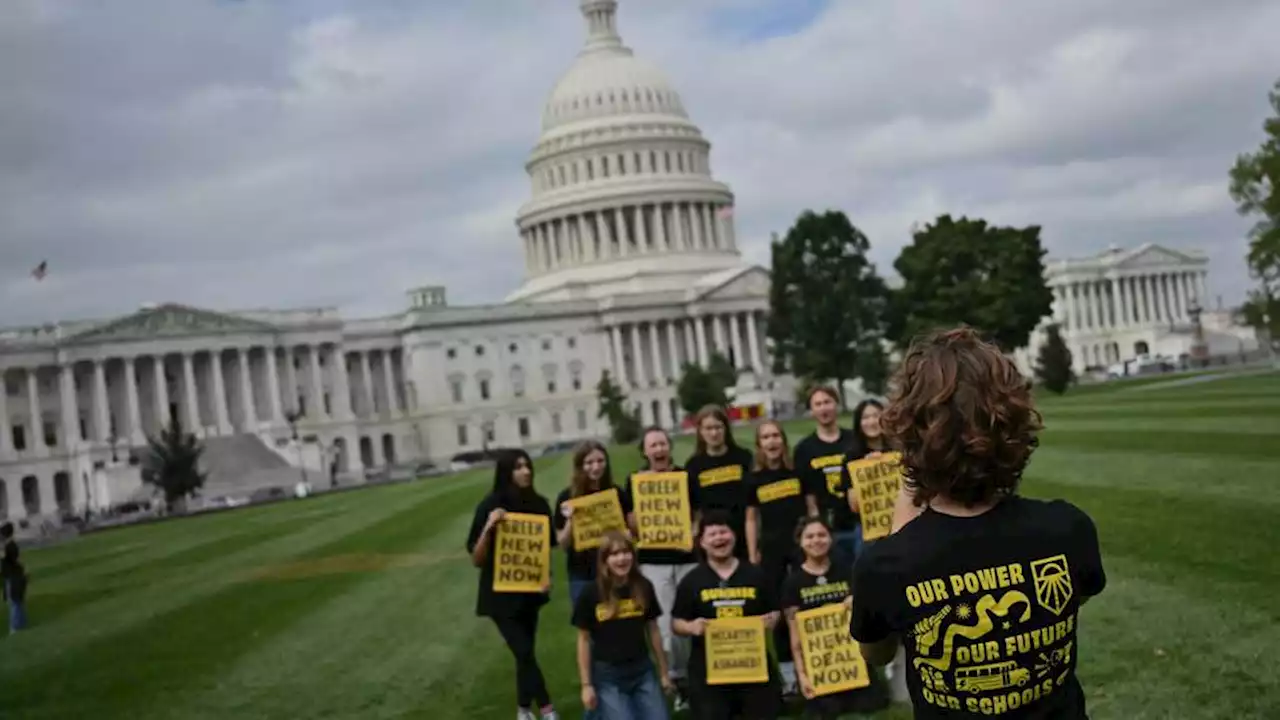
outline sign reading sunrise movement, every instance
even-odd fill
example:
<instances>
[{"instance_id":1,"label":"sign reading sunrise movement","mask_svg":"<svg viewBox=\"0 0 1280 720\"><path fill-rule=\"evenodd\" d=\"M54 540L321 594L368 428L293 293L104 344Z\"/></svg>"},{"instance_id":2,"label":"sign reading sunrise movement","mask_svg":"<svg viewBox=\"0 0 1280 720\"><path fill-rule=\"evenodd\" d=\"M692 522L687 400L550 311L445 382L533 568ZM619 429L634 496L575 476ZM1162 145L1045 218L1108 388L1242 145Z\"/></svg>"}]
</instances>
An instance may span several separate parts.
<instances>
[{"instance_id":1,"label":"sign reading sunrise movement","mask_svg":"<svg viewBox=\"0 0 1280 720\"><path fill-rule=\"evenodd\" d=\"M572 527L574 550L584 550L597 548L602 544L603 536L610 530L626 531L626 525L623 515L617 489L611 488L603 491L571 499L567 503L573 508Z\"/></svg>"},{"instance_id":2,"label":"sign reading sunrise movement","mask_svg":"<svg viewBox=\"0 0 1280 720\"><path fill-rule=\"evenodd\" d=\"M531 514L507 513L498 526L496 538L497 545L494 563L493 590L498 593L523 593L542 592L550 580L550 525L548 516Z\"/></svg>"},{"instance_id":3,"label":"sign reading sunrise movement","mask_svg":"<svg viewBox=\"0 0 1280 720\"><path fill-rule=\"evenodd\" d=\"M796 613L795 618L802 650L804 668L817 696L832 694L868 686L870 682L867 667L856 642L849 633L849 609L842 603L826 605Z\"/></svg>"},{"instance_id":4,"label":"sign reading sunrise movement","mask_svg":"<svg viewBox=\"0 0 1280 720\"><path fill-rule=\"evenodd\" d=\"M692 516L688 492L688 474L682 471L657 473L641 473L633 476L631 487L635 514L639 532L638 547L642 549L662 549L684 551L692 551L693 543L691 521Z\"/></svg>"},{"instance_id":5,"label":"sign reading sunrise movement","mask_svg":"<svg viewBox=\"0 0 1280 720\"><path fill-rule=\"evenodd\" d=\"M707 685L761 683L769 681L764 621L761 617L748 617L715 619L708 622L705 631L706 646Z\"/></svg>"},{"instance_id":6,"label":"sign reading sunrise movement","mask_svg":"<svg viewBox=\"0 0 1280 720\"><path fill-rule=\"evenodd\" d=\"M894 452L849 462L847 466L858 500L864 539L868 541L882 538L890 534L892 527L894 508L901 486L901 454Z\"/></svg>"}]
</instances>

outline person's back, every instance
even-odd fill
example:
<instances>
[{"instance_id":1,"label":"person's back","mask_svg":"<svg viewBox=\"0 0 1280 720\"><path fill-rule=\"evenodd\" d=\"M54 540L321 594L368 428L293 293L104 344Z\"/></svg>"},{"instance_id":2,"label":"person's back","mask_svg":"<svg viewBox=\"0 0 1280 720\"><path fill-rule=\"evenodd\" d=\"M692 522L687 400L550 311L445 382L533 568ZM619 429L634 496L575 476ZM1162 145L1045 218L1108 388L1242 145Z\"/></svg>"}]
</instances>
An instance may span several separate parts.
<instances>
[{"instance_id":1,"label":"person's back","mask_svg":"<svg viewBox=\"0 0 1280 720\"><path fill-rule=\"evenodd\" d=\"M1079 608L1086 599L1101 592L1105 583L1094 525L1087 515L1067 502L1023 499L1014 494L1041 427L1026 383L1003 355L967 330L955 330L923 340L909 351L898 380L898 392L883 417L887 432L902 452L907 491L924 510L897 532L873 544L857 562L851 630L871 662L886 662L900 639L905 648L907 679L917 719L1000 715L1009 718L1086 718L1084 694L1075 676Z\"/></svg>"}]
</instances>

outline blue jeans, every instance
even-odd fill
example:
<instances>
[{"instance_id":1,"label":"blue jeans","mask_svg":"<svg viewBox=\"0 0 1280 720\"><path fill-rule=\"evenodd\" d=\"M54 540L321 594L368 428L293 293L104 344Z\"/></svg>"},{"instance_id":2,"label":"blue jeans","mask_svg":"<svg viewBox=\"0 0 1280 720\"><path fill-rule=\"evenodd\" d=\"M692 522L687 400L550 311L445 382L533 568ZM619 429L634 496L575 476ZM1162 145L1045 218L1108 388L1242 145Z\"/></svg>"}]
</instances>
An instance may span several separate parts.
<instances>
[{"instance_id":1,"label":"blue jeans","mask_svg":"<svg viewBox=\"0 0 1280 720\"><path fill-rule=\"evenodd\" d=\"M627 665L615 665L593 661L592 680L598 699L598 719L603 720L669 720L668 709L652 662L647 656L640 660Z\"/></svg>"},{"instance_id":2,"label":"blue jeans","mask_svg":"<svg viewBox=\"0 0 1280 720\"><path fill-rule=\"evenodd\" d=\"M862 528L858 528L853 530L838 531L834 533L835 544L840 551L844 554L846 562L852 565L856 560L861 551L863 544Z\"/></svg>"},{"instance_id":3,"label":"blue jeans","mask_svg":"<svg viewBox=\"0 0 1280 720\"><path fill-rule=\"evenodd\" d=\"M569 595L571 608L576 607L578 599L585 590L587 588L594 584L595 581L591 579L579 579L571 577L569 581Z\"/></svg>"},{"instance_id":4,"label":"blue jeans","mask_svg":"<svg viewBox=\"0 0 1280 720\"><path fill-rule=\"evenodd\" d=\"M9 626L11 634L27 627L27 623L24 601L14 599L15 594L9 585L6 589L6 595L9 608Z\"/></svg>"}]
</instances>

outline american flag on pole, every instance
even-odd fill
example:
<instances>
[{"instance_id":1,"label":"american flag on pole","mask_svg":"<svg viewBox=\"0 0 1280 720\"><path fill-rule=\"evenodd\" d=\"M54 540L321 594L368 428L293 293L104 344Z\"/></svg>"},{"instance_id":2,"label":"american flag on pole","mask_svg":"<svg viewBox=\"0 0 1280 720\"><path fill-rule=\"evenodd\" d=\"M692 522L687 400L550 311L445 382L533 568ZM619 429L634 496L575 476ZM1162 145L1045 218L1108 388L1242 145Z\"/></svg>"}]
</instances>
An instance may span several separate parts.
<instances>
[{"instance_id":1,"label":"american flag on pole","mask_svg":"<svg viewBox=\"0 0 1280 720\"><path fill-rule=\"evenodd\" d=\"M717 217L721 219L729 219L733 217L734 209L732 205L726 205L717 210Z\"/></svg>"},{"instance_id":2,"label":"american flag on pole","mask_svg":"<svg viewBox=\"0 0 1280 720\"><path fill-rule=\"evenodd\" d=\"M42 260L31 272L32 277L37 281L42 281L47 274L48 268L47 260Z\"/></svg>"}]
</instances>

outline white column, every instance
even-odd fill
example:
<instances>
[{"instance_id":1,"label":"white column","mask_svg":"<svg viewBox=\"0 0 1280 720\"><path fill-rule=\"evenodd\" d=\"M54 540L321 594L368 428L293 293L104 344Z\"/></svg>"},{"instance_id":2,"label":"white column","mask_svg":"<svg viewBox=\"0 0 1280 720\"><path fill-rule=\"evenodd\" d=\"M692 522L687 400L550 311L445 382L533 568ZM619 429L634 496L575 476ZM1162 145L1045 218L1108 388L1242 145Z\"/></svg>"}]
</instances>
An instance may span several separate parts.
<instances>
[{"instance_id":1,"label":"white column","mask_svg":"<svg viewBox=\"0 0 1280 720\"><path fill-rule=\"evenodd\" d=\"M698 354L695 333L695 327L696 319L692 318L687 318L683 320L684 348L685 362L696 364L699 362L697 355Z\"/></svg>"},{"instance_id":2,"label":"white column","mask_svg":"<svg viewBox=\"0 0 1280 720\"><path fill-rule=\"evenodd\" d=\"M124 358L125 394L127 419L129 428L129 437L132 445L140 445L145 440L141 420L138 390L136 378L136 360L133 356Z\"/></svg>"},{"instance_id":3,"label":"white column","mask_svg":"<svg viewBox=\"0 0 1280 720\"><path fill-rule=\"evenodd\" d=\"M655 246L656 250L661 251L666 251L671 249L669 244L666 227L664 203L659 202L654 205L653 210L653 215Z\"/></svg>"},{"instance_id":4,"label":"white column","mask_svg":"<svg viewBox=\"0 0 1280 720\"><path fill-rule=\"evenodd\" d=\"M634 209L635 215L636 238L639 252L644 253L652 252L655 248L650 247L650 240L648 231L645 223L647 212L646 205L636 205Z\"/></svg>"},{"instance_id":5,"label":"white column","mask_svg":"<svg viewBox=\"0 0 1280 720\"><path fill-rule=\"evenodd\" d=\"M81 440L80 428L74 377L74 365L67 364L59 367L59 391L64 449L70 452ZM0 395L4 391L0 389Z\"/></svg>"},{"instance_id":6,"label":"white column","mask_svg":"<svg viewBox=\"0 0 1280 720\"><path fill-rule=\"evenodd\" d=\"M1088 302L1090 310L1091 324L1092 329L1096 332L1102 328L1104 316L1102 299L1101 296L1100 283L1095 280L1090 280L1088 287Z\"/></svg>"},{"instance_id":7,"label":"white column","mask_svg":"<svg viewBox=\"0 0 1280 720\"><path fill-rule=\"evenodd\" d=\"M382 351L384 380L386 388L387 410L388 414L393 416L399 413L399 405L397 401L397 390L394 373L393 360L392 351L385 349Z\"/></svg>"},{"instance_id":8,"label":"white column","mask_svg":"<svg viewBox=\"0 0 1280 720\"><path fill-rule=\"evenodd\" d=\"M626 257L631 254L630 243L630 235L627 227L626 218L626 208L621 207L613 210L618 235L619 253L621 257Z\"/></svg>"},{"instance_id":9,"label":"white column","mask_svg":"<svg viewBox=\"0 0 1280 720\"><path fill-rule=\"evenodd\" d=\"M626 368L621 335L621 329L619 325L615 324L610 327L611 342L613 350L614 368L613 381L621 387L626 387L630 384L626 374Z\"/></svg>"},{"instance_id":10,"label":"white column","mask_svg":"<svg viewBox=\"0 0 1280 720\"><path fill-rule=\"evenodd\" d=\"M321 370L319 361L320 345L312 345L307 348L310 392L311 400L308 415L315 418L326 418L327 414L324 405L324 392L321 375Z\"/></svg>"},{"instance_id":11,"label":"white column","mask_svg":"<svg viewBox=\"0 0 1280 720\"><path fill-rule=\"evenodd\" d=\"M629 325L628 333L630 337L630 341L633 361L633 367L635 371L634 387L646 387L649 383L649 378L644 367L644 359L639 337L639 325L634 323Z\"/></svg>"},{"instance_id":12,"label":"white column","mask_svg":"<svg viewBox=\"0 0 1280 720\"><path fill-rule=\"evenodd\" d=\"M760 359L760 350L756 318L754 312L749 312L746 317L747 323L748 345L750 356L750 366L759 378L763 374Z\"/></svg>"},{"instance_id":13,"label":"white column","mask_svg":"<svg viewBox=\"0 0 1280 720\"><path fill-rule=\"evenodd\" d=\"M1063 322L1064 330L1069 331L1075 330L1076 324L1074 309L1074 302L1073 283L1067 282L1060 286L1062 293L1063 317Z\"/></svg>"},{"instance_id":14,"label":"white column","mask_svg":"<svg viewBox=\"0 0 1280 720\"><path fill-rule=\"evenodd\" d=\"M533 274L535 265L532 253L532 247L529 236L526 231L520 230L520 234L524 248L524 250L526 257L526 273Z\"/></svg>"},{"instance_id":15,"label":"white column","mask_svg":"<svg viewBox=\"0 0 1280 720\"><path fill-rule=\"evenodd\" d=\"M210 362L212 371L215 418L219 434L228 435L233 431L230 424L226 388L222 362L222 350L215 349L210 352Z\"/></svg>"},{"instance_id":16,"label":"white column","mask_svg":"<svg viewBox=\"0 0 1280 720\"><path fill-rule=\"evenodd\" d=\"M596 210L594 215L596 230L599 246L599 256L603 259L611 259L616 256L612 243L612 236L605 218L605 210Z\"/></svg>"},{"instance_id":17,"label":"white column","mask_svg":"<svg viewBox=\"0 0 1280 720\"><path fill-rule=\"evenodd\" d=\"M43 430L43 419L39 397L38 376L38 367L26 368L27 378L28 419L27 448L39 451L47 450Z\"/></svg>"},{"instance_id":18,"label":"white column","mask_svg":"<svg viewBox=\"0 0 1280 720\"><path fill-rule=\"evenodd\" d=\"M1148 303L1145 275L1139 275L1132 278L1134 286L1135 294L1137 323L1143 325L1150 323L1150 313Z\"/></svg>"},{"instance_id":19,"label":"white column","mask_svg":"<svg viewBox=\"0 0 1280 720\"><path fill-rule=\"evenodd\" d=\"M586 262L593 262L598 259L595 246L595 237L593 224L588 221L585 214L580 214L576 216L579 235L583 244L584 256Z\"/></svg>"},{"instance_id":20,"label":"white column","mask_svg":"<svg viewBox=\"0 0 1280 720\"><path fill-rule=\"evenodd\" d=\"M710 319L712 326L715 345L715 352L727 357L729 353L725 337L723 321L723 316L713 314Z\"/></svg>"},{"instance_id":21,"label":"white column","mask_svg":"<svg viewBox=\"0 0 1280 720\"><path fill-rule=\"evenodd\" d=\"M649 337L652 378L657 384L663 384L664 376L661 360L659 331L657 321L649 323Z\"/></svg>"},{"instance_id":22,"label":"white column","mask_svg":"<svg viewBox=\"0 0 1280 720\"><path fill-rule=\"evenodd\" d=\"M374 417L376 414L376 394L373 384L369 351L363 351L359 353L361 368L364 401L362 409L364 413L363 417Z\"/></svg>"},{"instance_id":23,"label":"white column","mask_svg":"<svg viewBox=\"0 0 1280 720\"><path fill-rule=\"evenodd\" d=\"M676 326L679 320L671 319L666 322L666 332L668 348L668 358L671 370L671 378L678 380L681 373L681 369L677 345L678 341Z\"/></svg>"},{"instance_id":24,"label":"white column","mask_svg":"<svg viewBox=\"0 0 1280 720\"><path fill-rule=\"evenodd\" d=\"M153 381L156 425L155 432L159 433L169 424L170 414L168 391L165 375L164 355L155 355L153 359Z\"/></svg>"},{"instance_id":25,"label":"white column","mask_svg":"<svg viewBox=\"0 0 1280 720\"><path fill-rule=\"evenodd\" d=\"M718 248L719 245L714 233L713 208L711 205L704 203L699 203L699 218L706 248L713 249Z\"/></svg>"},{"instance_id":26,"label":"white column","mask_svg":"<svg viewBox=\"0 0 1280 720\"><path fill-rule=\"evenodd\" d=\"M350 420L353 416L349 375L347 365L347 355L344 348L336 345L330 355L330 362L333 369L335 409L338 417L343 420Z\"/></svg>"},{"instance_id":27,"label":"white column","mask_svg":"<svg viewBox=\"0 0 1280 720\"><path fill-rule=\"evenodd\" d=\"M702 234L702 228L700 218L700 204L696 203L689 203L687 210L688 215L690 235L689 236L690 240L689 244L691 248L699 251L705 249L705 241Z\"/></svg>"},{"instance_id":28,"label":"white column","mask_svg":"<svg viewBox=\"0 0 1280 720\"><path fill-rule=\"evenodd\" d=\"M196 433L201 426L196 389L192 352L185 352L181 354L182 362L184 393L186 408L186 430L190 433Z\"/></svg>"},{"instance_id":29,"label":"white column","mask_svg":"<svg viewBox=\"0 0 1280 720\"><path fill-rule=\"evenodd\" d=\"M110 425L109 398L108 398L105 377L105 360L94 360L93 365L93 386L94 436L97 441L106 442L111 432Z\"/></svg>"},{"instance_id":30,"label":"white column","mask_svg":"<svg viewBox=\"0 0 1280 720\"><path fill-rule=\"evenodd\" d=\"M1175 318L1172 287L1170 280L1171 276L1167 273L1162 273L1159 280L1161 288L1161 294L1166 322L1172 322Z\"/></svg>"},{"instance_id":31,"label":"white column","mask_svg":"<svg viewBox=\"0 0 1280 720\"><path fill-rule=\"evenodd\" d=\"M1128 278L1122 276L1118 276L1113 280L1114 284L1117 302L1118 305L1116 314L1117 324L1122 328L1130 326L1129 309Z\"/></svg>"},{"instance_id":32,"label":"white column","mask_svg":"<svg viewBox=\"0 0 1280 720\"><path fill-rule=\"evenodd\" d=\"M257 426L257 419L250 367L250 357L251 348L237 348L236 354L239 373L239 380L241 397L243 430L251 433Z\"/></svg>"},{"instance_id":33,"label":"white column","mask_svg":"<svg viewBox=\"0 0 1280 720\"><path fill-rule=\"evenodd\" d=\"M675 243L675 248L680 251L685 251L691 249L690 240L684 220L687 211L687 207L684 203L676 202L672 204L672 226Z\"/></svg>"},{"instance_id":34,"label":"white column","mask_svg":"<svg viewBox=\"0 0 1280 720\"><path fill-rule=\"evenodd\" d=\"M742 352L739 327L739 317L737 313L732 313L725 316L729 337L730 348L733 356L733 364L735 368L742 369L748 367L748 363L746 363Z\"/></svg>"},{"instance_id":35,"label":"white column","mask_svg":"<svg viewBox=\"0 0 1280 720\"><path fill-rule=\"evenodd\" d=\"M1207 271L1201 271L1196 274L1196 285L1198 302L1202 308L1208 308L1209 302L1207 284Z\"/></svg>"},{"instance_id":36,"label":"white column","mask_svg":"<svg viewBox=\"0 0 1280 720\"><path fill-rule=\"evenodd\" d=\"M12 449L11 436L11 428L7 396L6 370L0 366L0 455L8 454Z\"/></svg>"},{"instance_id":37,"label":"white column","mask_svg":"<svg viewBox=\"0 0 1280 720\"><path fill-rule=\"evenodd\" d=\"M709 365L709 357L705 327L705 316L698 315L693 318L695 325L695 332L699 363L704 368Z\"/></svg>"},{"instance_id":38,"label":"white column","mask_svg":"<svg viewBox=\"0 0 1280 720\"><path fill-rule=\"evenodd\" d=\"M270 410L272 423L277 424L283 422L282 395L280 388L279 371L275 347L265 347L264 351L266 359L266 368L268 379L268 389L270 396Z\"/></svg>"}]
</instances>

